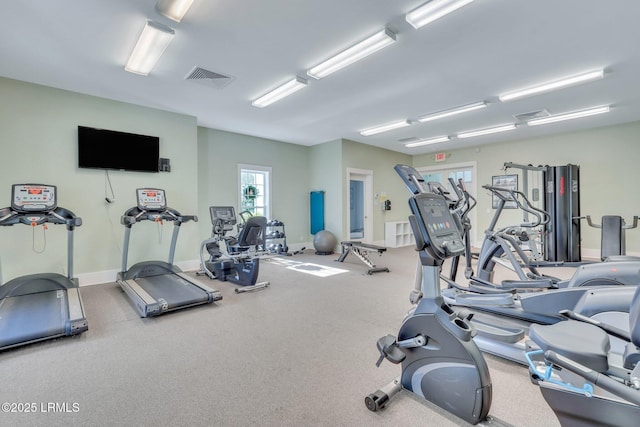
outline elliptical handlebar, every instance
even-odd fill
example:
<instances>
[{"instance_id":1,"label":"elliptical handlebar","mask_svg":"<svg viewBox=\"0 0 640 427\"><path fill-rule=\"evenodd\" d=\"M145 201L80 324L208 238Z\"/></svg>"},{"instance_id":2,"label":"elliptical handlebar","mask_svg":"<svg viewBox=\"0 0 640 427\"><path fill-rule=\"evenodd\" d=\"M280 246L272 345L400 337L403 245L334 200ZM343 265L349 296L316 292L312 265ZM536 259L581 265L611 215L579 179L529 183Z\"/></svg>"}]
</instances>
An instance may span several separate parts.
<instances>
[{"instance_id":1,"label":"elliptical handlebar","mask_svg":"<svg viewBox=\"0 0 640 427\"><path fill-rule=\"evenodd\" d=\"M410 193L415 194L426 193L430 192L426 183L424 179L414 167L408 165L397 164L394 168L405 184Z\"/></svg>"},{"instance_id":2,"label":"elliptical handlebar","mask_svg":"<svg viewBox=\"0 0 640 427\"><path fill-rule=\"evenodd\" d=\"M470 194L467 190L463 180L461 177L458 181L458 183L456 186L452 178L449 178L452 186L458 195L465 200L465 209L461 215L461 218L463 222L467 219L469 212L475 208L477 204L477 199Z\"/></svg>"},{"instance_id":3,"label":"elliptical handlebar","mask_svg":"<svg viewBox=\"0 0 640 427\"><path fill-rule=\"evenodd\" d=\"M487 185L481 187L490 191L504 202L514 202L516 206L524 211L533 215L537 218L533 223L526 223L520 224L521 227L532 228L549 223L550 217L547 212L532 205L532 204L523 192L516 190Z\"/></svg>"}]
</instances>

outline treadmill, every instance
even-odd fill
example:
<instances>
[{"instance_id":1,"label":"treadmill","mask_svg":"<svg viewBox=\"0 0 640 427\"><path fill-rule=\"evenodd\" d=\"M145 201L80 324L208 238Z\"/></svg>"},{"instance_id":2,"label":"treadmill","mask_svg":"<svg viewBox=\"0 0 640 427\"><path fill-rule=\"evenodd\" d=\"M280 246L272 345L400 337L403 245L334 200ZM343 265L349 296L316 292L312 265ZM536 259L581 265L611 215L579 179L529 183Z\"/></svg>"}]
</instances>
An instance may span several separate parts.
<instances>
[{"instance_id":1,"label":"treadmill","mask_svg":"<svg viewBox=\"0 0 640 427\"><path fill-rule=\"evenodd\" d=\"M37 273L14 278L0 287L0 350L54 338L79 334L89 329L78 287L78 280L73 277L73 230L82 224L81 219L72 212L57 205L57 186L38 184L13 184L12 189L12 206L0 209L0 226L10 226L21 224L36 227L47 223L65 225L67 230L67 276L56 273Z\"/></svg>"},{"instance_id":2,"label":"treadmill","mask_svg":"<svg viewBox=\"0 0 640 427\"><path fill-rule=\"evenodd\" d=\"M180 268L173 264L175 249L180 227L184 222L197 221L197 216L182 215L177 211L167 206L164 190L155 188L140 188L136 190L137 196L137 206L128 209L121 218L121 222L125 227L122 263L122 271L117 274L117 282L126 293L134 304L141 317L148 317L160 315L167 312L221 300L222 296L219 291L197 282L182 272ZM173 222L174 226L169 253L168 262L160 261L144 261L127 268L128 250L132 225L146 220L162 224L165 221Z\"/></svg>"}]
</instances>

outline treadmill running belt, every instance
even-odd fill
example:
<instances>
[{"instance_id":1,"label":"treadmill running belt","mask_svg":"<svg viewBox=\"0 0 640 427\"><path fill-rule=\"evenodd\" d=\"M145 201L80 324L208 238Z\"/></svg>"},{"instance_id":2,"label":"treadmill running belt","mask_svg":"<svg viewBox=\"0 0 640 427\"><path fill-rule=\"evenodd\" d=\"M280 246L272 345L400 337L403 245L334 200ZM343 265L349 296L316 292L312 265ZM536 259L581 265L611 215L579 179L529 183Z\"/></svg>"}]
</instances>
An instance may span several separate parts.
<instances>
[{"instance_id":1,"label":"treadmill running belt","mask_svg":"<svg viewBox=\"0 0 640 427\"><path fill-rule=\"evenodd\" d=\"M40 339L66 335L68 317L67 296L64 290L51 291L6 298L0 301L0 348L11 346L16 344L39 340Z\"/></svg>"},{"instance_id":2,"label":"treadmill running belt","mask_svg":"<svg viewBox=\"0 0 640 427\"><path fill-rule=\"evenodd\" d=\"M208 294L200 288L177 275L173 274L166 274L155 276L138 278L134 281L157 301L164 300L168 306L168 310L208 302L209 298Z\"/></svg>"}]
</instances>

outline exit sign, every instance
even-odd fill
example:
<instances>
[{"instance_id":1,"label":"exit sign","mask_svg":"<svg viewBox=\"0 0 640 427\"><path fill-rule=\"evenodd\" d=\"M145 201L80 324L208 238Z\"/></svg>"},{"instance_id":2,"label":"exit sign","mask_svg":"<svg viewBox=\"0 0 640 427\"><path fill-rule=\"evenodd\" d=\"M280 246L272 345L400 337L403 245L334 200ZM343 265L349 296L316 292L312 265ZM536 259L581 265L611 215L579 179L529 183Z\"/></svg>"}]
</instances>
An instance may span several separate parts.
<instances>
[{"instance_id":1,"label":"exit sign","mask_svg":"<svg viewBox=\"0 0 640 427\"><path fill-rule=\"evenodd\" d=\"M440 153L435 153L435 161L437 162L441 162L446 160L446 153L442 152Z\"/></svg>"}]
</instances>

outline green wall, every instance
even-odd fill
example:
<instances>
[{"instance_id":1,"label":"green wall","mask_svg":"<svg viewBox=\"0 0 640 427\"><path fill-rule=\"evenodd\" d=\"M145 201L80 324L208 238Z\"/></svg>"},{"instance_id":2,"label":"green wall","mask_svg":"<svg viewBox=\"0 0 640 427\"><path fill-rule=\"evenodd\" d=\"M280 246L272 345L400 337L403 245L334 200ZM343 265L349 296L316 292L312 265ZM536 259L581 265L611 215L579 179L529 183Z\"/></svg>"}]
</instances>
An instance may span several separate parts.
<instances>
[{"instance_id":1,"label":"green wall","mask_svg":"<svg viewBox=\"0 0 640 427\"><path fill-rule=\"evenodd\" d=\"M339 241L348 237L346 218L348 203L347 168L373 170L373 193L385 193L392 203L392 211L383 212L378 204L374 206L374 241L384 241L384 222L406 219L408 193L393 170L396 163L411 163L417 167L435 165L432 154L411 156L346 140L337 140L309 147L200 127L194 117L109 100L4 78L0 78L0 99L12 101L0 103L0 143L3 149L0 164L0 205L8 206L12 183L48 183L58 186L59 204L81 216L84 224L77 229L75 241L75 272L82 284L112 281L120 268L123 232L120 217L124 211L135 204L135 189L144 186L165 188L169 205L185 214L198 214L201 222L182 226L175 261L184 267L197 268L200 242L211 234L208 206L215 204L238 204L237 163L272 167L272 216L285 222L289 246L311 245L309 225L309 191L325 190L325 228L334 233ZM477 186L490 182L493 175L501 174L504 162L557 165L573 163L581 166L581 212L597 218L606 214L617 214L629 219L640 213L635 191L640 173L638 169L640 121L629 124L450 151L445 164L477 161ZM105 172L77 168L77 125L90 126L160 136L160 155L171 160L172 171L168 173L109 172L116 202L105 203ZM0 251L3 280L35 272L66 272L66 236L64 227L50 226L45 235L41 228L3 227ZM129 263L150 259L166 259L172 227L144 224L133 228ZM478 193L478 231L488 226L492 213L489 194ZM597 255L600 242L600 231L584 225L583 247ZM628 252L640 254L640 229L627 232ZM34 250L46 249L42 255Z\"/></svg>"},{"instance_id":2,"label":"green wall","mask_svg":"<svg viewBox=\"0 0 640 427\"><path fill-rule=\"evenodd\" d=\"M382 211L381 206L374 201L373 218L374 241L379 242L384 241L384 222L389 221L406 220L409 213L407 205L408 194L393 168L397 163L411 164L411 156L343 139L317 145L310 147L310 184L312 190L325 190L325 228L333 233L338 241L350 239L347 220L347 210L349 206L349 188L347 182L348 177L347 170L350 168L354 169L369 170L373 172L373 193L386 193L388 198L392 201L392 211Z\"/></svg>"},{"instance_id":3,"label":"green wall","mask_svg":"<svg viewBox=\"0 0 640 427\"><path fill-rule=\"evenodd\" d=\"M202 219L200 232L204 235L212 233L208 209L212 205L230 205L239 208L238 170L238 164L258 165L272 168L271 199L271 218L284 221L288 246L301 245L309 240L309 151L308 147L222 131L199 127L198 132L200 202L199 214Z\"/></svg>"},{"instance_id":4,"label":"green wall","mask_svg":"<svg viewBox=\"0 0 640 427\"><path fill-rule=\"evenodd\" d=\"M602 215L620 215L630 221L633 216L640 214L640 203L637 196L637 189L640 170L638 163L640 156L640 144L637 139L640 134L640 121L632 123L550 136L449 151L445 164L477 160L478 210L478 227L481 231L487 228L492 215L490 195L481 190L480 186L491 183L491 176L505 173L502 169L505 162L538 165L555 165L576 164L580 166L580 200L581 215L591 215L598 222ZM583 256L599 255L600 239L600 230L591 228L583 221L582 226L582 238ZM640 253L640 229L627 231L627 252ZM433 154L413 156L413 166L418 167L436 165Z\"/></svg>"},{"instance_id":5,"label":"green wall","mask_svg":"<svg viewBox=\"0 0 640 427\"><path fill-rule=\"evenodd\" d=\"M310 191L325 191L324 198L325 205L324 208L325 229L329 231L335 235L338 241L341 239L343 216L343 199L342 194L344 182L343 178L342 153L342 139L312 146L309 150L310 167L309 174Z\"/></svg>"},{"instance_id":6,"label":"green wall","mask_svg":"<svg viewBox=\"0 0 640 427\"><path fill-rule=\"evenodd\" d=\"M170 206L185 214L197 213L197 172L193 165L197 164L197 144L196 121L194 117L152 109L8 79L0 78L0 133L2 152L0 159L0 206L10 205L11 183L44 183L58 186L59 206L70 209L83 219L83 224L75 233L75 274L80 275L108 270L117 271L120 265L124 227L120 225L120 217L127 208L136 205L135 189L144 186L165 188ZM99 170L81 169L77 167L77 125L97 127L160 137L160 156L171 159L172 173L109 172L115 196L115 203L105 203L105 173ZM44 235L41 227L14 226L1 228L0 251L4 281L20 275L38 272L66 273L66 232L64 226L51 226ZM158 228L152 224L144 224L133 229L130 253L130 263L146 259L166 259L172 231L171 224ZM182 228L176 254L176 262L195 259L197 255L198 226L186 224ZM44 254L36 254L31 248L42 249L47 239Z\"/></svg>"},{"instance_id":7,"label":"green wall","mask_svg":"<svg viewBox=\"0 0 640 427\"><path fill-rule=\"evenodd\" d=\"M349 188L347 184L347 168L370 170L373 172L373 194L386 193L387 197L392 203L390 211L383 211L381 206L374 198L373 215L374 241L383 242L385 238L384 233L385 221L405 221L410 213L407 202L409 194L401 180L396 173L393 168L397 163L411 164L411 156L380 148L362 144L349 140L343 140L342 149L342 198L344 209L342 209L342 238L348 238L349 234L347 219L347 211L349 207Z\"/></svg>"}]
</instances>

